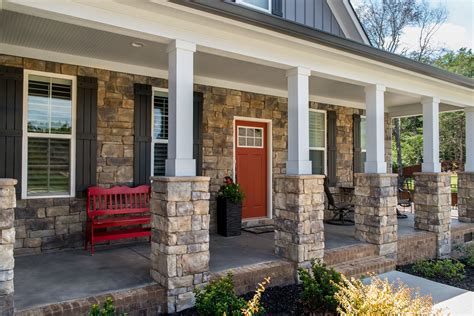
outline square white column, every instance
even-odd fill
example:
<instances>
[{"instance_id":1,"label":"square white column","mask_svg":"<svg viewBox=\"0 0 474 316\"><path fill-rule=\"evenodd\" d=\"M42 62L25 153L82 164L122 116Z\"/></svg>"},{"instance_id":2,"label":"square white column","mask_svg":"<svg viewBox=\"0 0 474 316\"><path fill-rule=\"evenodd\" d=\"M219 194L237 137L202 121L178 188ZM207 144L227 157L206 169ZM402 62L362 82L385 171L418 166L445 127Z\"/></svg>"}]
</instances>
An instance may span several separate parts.
<instances>
[{"instance_id":1,"label":"square white column","mask_svg":"<svg viewBox=\"0 0 474 316\"><path fill-rule=\"evenodd\" d=\"M387 164L385 160L385 153L384 106L384 98L385 86L377 84L365 86L366 108L366 152L365 173L387 173Z\"/></svg>"},{"instance_id":2,"label":"square white column","mask_svg":"<svg viewBox=\"0 0 474 316\"><path fill-rule=\"evenodd\" d=\"M439 98L427 97L422 99L423 119L423 155L422 172L427 172L436 173L441 172L441 165L439 161Z\"/></svg>"},{"instance_id":3,"label":"square white column","mask_svg":"<svg viewBox=\"0 0 474 316\"><path fill-rule=\"evenodd\" d=\"M286 74L288 82L288 157L286 173L289 175L297 175L312 174L312 164L309 158L309 82L310 70L302 67L297 67L288 70Z\"/></svg>"},{"instance_id":4,"label":"square white column","mask_svg":"<svg viewBox=\"0 0 474 316\"><path fill-rule=\"evenodd\" d=\"M474 107L466 107L465 110L466 138L465 136L466 146L466 155L465 172L474 172Z\"/></svg>"},{"instance_id":5,"label":"square white column","mask_svg":"<svg viewBox=\"0 0 474 316\"><path fill-rule=\"evenodd\" d=\"M165 172L166 176L196 176L196 163L193 157L193 55L196 50L196 44L180 40L173 40L168 47L168 59L169 63L168 68L169 103L168 132L168 158L165 163Z\"/></svg>"}]
</instances>

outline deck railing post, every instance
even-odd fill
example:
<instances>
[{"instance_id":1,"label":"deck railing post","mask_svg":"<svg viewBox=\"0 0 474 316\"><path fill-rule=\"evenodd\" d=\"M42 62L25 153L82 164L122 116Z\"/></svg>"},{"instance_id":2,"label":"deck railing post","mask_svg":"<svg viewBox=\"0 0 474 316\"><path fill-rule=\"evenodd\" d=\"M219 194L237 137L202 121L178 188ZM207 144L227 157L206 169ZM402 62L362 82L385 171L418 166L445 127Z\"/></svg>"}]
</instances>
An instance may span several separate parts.
<instances>
[{"instance_id":1,"label":"deck railing post","mask_svg":"<svg viewBox=\"0 0 474 316\"><path fill-rule=\"evenodd\" d=\"M209 262L210 258L209 247L209 223L210 219L209 210L209 177L152 177L151 211L152 215L151 268L151 275L153 279L165 288L167 299L167 313L173 313L194 306L195 300L193 290L196 286L204 285L208 280Z\"/></svg>"},{"instance_id":2,"label":"deck railing post","mask_svg":"<svg viewBox=\"0 0 474 316\"><path fill-rule=\"evenodd\" d=\"M18 180L12 179L0 179L0 315L10 316L14 314L14 302L13 298L14 288L13 280L14 274L14 249L15 239L14 216L14 209L16 205L15 186Z\"/></svg>"}]
</instances>

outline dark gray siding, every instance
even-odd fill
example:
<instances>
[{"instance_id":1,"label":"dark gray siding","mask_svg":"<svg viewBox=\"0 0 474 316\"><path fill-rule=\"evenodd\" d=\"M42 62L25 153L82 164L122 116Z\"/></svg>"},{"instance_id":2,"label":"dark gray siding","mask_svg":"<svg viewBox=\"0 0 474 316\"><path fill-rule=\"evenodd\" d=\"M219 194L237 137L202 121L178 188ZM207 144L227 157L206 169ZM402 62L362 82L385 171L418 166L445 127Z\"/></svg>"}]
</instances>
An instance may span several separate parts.
<instances>
[{"instance_id":1,"label":"dark gray siding","mask_svg":"<svg viewBox=\"0 0 474 316\"><path fill-rule=\"evenodd\" d=\"M283 18L296 22L343 37L345 37L329 6L325 0L283 0Z\"/></svg>"}]
</instances>

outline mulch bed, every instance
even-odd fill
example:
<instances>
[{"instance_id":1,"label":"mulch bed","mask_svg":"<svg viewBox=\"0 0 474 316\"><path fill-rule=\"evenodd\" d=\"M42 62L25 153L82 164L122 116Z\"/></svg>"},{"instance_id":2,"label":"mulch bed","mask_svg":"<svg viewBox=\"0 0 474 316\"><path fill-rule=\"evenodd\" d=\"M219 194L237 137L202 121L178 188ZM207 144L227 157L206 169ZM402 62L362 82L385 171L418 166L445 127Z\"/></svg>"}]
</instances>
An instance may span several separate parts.
<instances>
[{"instance_id":1,"label":"mulch bed","mask_svg":"<svg viewBox=\"0 0 474 316\"><path fill-rule=\"evenodd\" d=\"M413 264L407 264L409 265L397 266L397 270L410 274L425 278L433 281L463 289L471 291L474 291L474 267L469 267L465 264L465 275L464 279L460 280L456 280L436 277L434 278L427 278L420 274L414 273L412 269Z\"/></svg>"}]
</instances>

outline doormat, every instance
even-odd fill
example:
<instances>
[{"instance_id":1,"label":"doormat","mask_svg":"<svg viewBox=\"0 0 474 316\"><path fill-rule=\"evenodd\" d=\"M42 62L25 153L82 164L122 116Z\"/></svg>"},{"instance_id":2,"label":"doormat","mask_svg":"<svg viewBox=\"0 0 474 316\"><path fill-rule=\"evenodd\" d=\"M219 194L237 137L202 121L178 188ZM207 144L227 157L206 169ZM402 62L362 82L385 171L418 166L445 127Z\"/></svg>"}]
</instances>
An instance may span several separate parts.
<instances>
[{"instance_id":1,"label":"doormat","mask_svg":"<svg viewBox=\"0 0 474 316\"><path fill-rule=\"evenodd\" d=\"M262 226L259 226L244 228L241 230L248 232L256 234L260 234L274 232L274 226L272 225L266 225Z\"/></svg>"}]
</instances>

